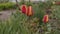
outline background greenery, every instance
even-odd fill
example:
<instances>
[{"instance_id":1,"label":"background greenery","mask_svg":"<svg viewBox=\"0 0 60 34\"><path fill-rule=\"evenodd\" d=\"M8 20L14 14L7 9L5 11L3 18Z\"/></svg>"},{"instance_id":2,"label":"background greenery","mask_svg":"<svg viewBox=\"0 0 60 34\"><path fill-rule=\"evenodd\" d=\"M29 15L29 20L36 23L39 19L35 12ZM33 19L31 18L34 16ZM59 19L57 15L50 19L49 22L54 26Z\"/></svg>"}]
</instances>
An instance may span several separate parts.
<instances>
[{"instance_id":1,"label":"background greenery","mask_svg":"<svg viewBox=\"0 0 60 34\"><path fill-rule=\"evenodd\" d=\"M0 3L0 10L5 10L12 9L16 9L16 4L11 2L7 2L9 3Z\"/></svg>"},{"instance_id":2,"label":"background greenery","mask_svg":"<svg viewBox=\"0 0 60 34\"><path fill-rule=\"evenodd\" d=\"M56 5L51 5L53 4L49 1L45 3L41 2L37 3L31 3L33 10L34 14L31 18L30 16L30 20L29 17L24 14L18 11L20 10L16 9L16 13L12 13L10 17L6 20L5 21L1 20L0 23L0 34L60 34L59 30L60 32L60 27L59 29L60 25L59 27L60 21L59 22L60 18L60 15L59 17L60 11L60 6ZM51 20L46 24L45 25L42 21L42 19L45 13L47 7L51 7L53 9L51 11L53 12L49 15L51 18ZM13 9L17 8L14 3L3 3L1 4L0 5L0 10L9 9ZM26 2L26 5L31 4L28 2ZM53 19L56 18L58 19ZM22 5L21 3L20 5ZM52 26L52 24L53 24L53 25Z\"/></svg>"}]
</instances>

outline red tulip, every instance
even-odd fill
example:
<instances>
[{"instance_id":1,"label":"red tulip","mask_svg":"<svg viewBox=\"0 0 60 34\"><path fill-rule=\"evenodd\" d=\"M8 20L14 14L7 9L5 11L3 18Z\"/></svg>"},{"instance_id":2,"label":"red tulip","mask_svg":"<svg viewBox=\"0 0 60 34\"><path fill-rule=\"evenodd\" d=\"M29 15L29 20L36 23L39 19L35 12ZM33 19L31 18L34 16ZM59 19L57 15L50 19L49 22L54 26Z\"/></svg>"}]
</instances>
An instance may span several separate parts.
<instances>
[{"instance_id":1,"label":"red tulip","mask_svg":"<svg viewBox=\"0 0 60 34\"><path fill-rule=\"evenodd\" d=\"M26 11L27 16L32 16L33 15L32 6L28 6L27 13Z\"/></svg>"},{"instance_id":2,"label":"red tulip","mask_svg":"<svg viewBox=\"0 0 60 34\"><path fill-rule=\"evenodd\" d=\"M43 20L44 23L47 23L48 21L48 15L44 15Z\"/></svg>"},{"instance_id":3,"label":"red tulip","mask_svg":"<svg viewBox=\"0 0 60 34\"><path fill-rule=\"evenodd\" d=\"M25 14L27 10L27 6L26 5L22 5L21 9L22 13L24 13Z\"/></svg>"}]
</instances>

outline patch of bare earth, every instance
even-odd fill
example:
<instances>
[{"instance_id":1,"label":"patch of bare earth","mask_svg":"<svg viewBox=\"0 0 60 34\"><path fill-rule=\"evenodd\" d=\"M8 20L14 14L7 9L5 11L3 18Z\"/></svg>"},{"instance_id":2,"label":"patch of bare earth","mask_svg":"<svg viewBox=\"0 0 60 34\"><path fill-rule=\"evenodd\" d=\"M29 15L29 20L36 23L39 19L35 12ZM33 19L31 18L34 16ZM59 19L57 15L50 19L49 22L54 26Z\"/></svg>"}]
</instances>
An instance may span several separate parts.
<instances>
[{"instance_id":1,"label":"patch of bare earth","mask_svg":"<svg viewBox=\"0 0 60 34\"><path fill-rule=\"evenodd\" d=\"M9 17L11 17L9 16L13 13L11 12L16 12L16 10L3 10L5 11L1 11L0 14L0 20L4 20L8 18Z\"/></svg>"}]
</instances>

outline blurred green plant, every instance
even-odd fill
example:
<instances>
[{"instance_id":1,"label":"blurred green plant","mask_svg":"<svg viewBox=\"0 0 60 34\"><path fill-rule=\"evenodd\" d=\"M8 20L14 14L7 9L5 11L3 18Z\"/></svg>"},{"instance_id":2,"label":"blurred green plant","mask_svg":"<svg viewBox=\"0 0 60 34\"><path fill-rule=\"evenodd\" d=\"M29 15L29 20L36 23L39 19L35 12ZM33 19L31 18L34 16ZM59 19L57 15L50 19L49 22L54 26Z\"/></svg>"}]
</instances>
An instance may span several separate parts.
<instances>
[{"instance_id":1,"label":"blurred green plant","mask_svg":"<svg viewBox=\"0 0 60 34\"><path fill-rule=\"evenodd\" d=\"M16 9L16 7L15 3L7 2L9 3L0 3L0 10L5 10L12 9Z\"/></svg>"},{"instance_id":2,"label":"blurred green plant","mask_svg":"<svg viewBox=\"0 0 60 34\"><path fill-rule=\"evenodd\" d=\"M37 28L39 26L39 23L41 23L39 19L42 19L42 14L44 14L43 11L42 11L38 8L38 6L36 7L34 4L32 6L33 6L34 16L31 17L31 19L27 21L28 18L29 17L19 12L19 11L16 11L16 13L12 13L11 17L7 21L1 21L0 30L1 32L0 32L1 34L17 34L18 33L18 34L31 34L32 33L32 34L37 34L36 32L38 32L37 30L39 29ZM30 26L30 29L29 29ZM40 14L40 15L39 15ZM41 20L42 21L42 20ZM32 26L33 26L33 27ZM31 27L32 27L32 28Z\"/></svg>"},{"instance_id":3,"label":"blurred green plant","mask_svg":"<svg viewBox=\"0 0 60 34\"><path fill-rule=\"evenodd\" d=\"M32 2L31 4L33 8L34 14L31 18L30 20L27 20L28 19L28 16L24 15L23 13L21 13L19 11L16 11L16 13L12 13L11 17L7 19L6 21L0 21L0 34L40 34L40 33L43 33L45 34L48 33L48 31L49 31L49 33L51 33L52 34L52 32L50 32L51 31L51 26L50 23L47 24L45 24L42 22L42 19L45 13L45 10L47 7L50 7L52 4L50 2L49 3L47 1L46 4L41 2L39 4L33 4ZM56 10L55 11L58 10L58 13L56 14L56 12L55 13L53 12L54 14L56 14L57 17L57 19L58 17L60 18L57 14L59 14L59 10L56 8ZM26 3L26 5L29 5L29 2L28 3ZM53 31L53 34L57 31ZM5 4L2 4L4 6ZM3 9L4 7L2 8L2 7L0 7ZM42 32L39 32L39 31L42 31ZM53 16L53 17L55 17ZM41 28L43 28L41 29ZM47 31L47 30L49 30ZM9 5L9 4L8 5ZM13 4L12 4L13 5ZM42 23L43 23L43 24Z\"/></svg>"}]
</instances>

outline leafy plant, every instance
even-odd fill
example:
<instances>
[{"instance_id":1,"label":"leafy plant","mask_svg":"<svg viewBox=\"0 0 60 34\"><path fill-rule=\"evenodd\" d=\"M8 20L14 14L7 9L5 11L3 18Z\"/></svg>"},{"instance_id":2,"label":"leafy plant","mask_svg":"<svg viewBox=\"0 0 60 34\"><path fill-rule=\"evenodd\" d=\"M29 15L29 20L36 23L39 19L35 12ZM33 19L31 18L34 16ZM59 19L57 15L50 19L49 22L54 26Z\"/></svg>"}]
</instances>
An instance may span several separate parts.
<instances>
[{"instance_id":1,"label":"leafy plant","mask_svg":"<svg viewBox=\"0 0 60 34\"><path fill-rule=\"evenodd\" d=\"M11 2L7 3L0 3L0 10L12 9L15 9L16 7L15 3L9 3Z\"/></svg>"}]
</instances>

